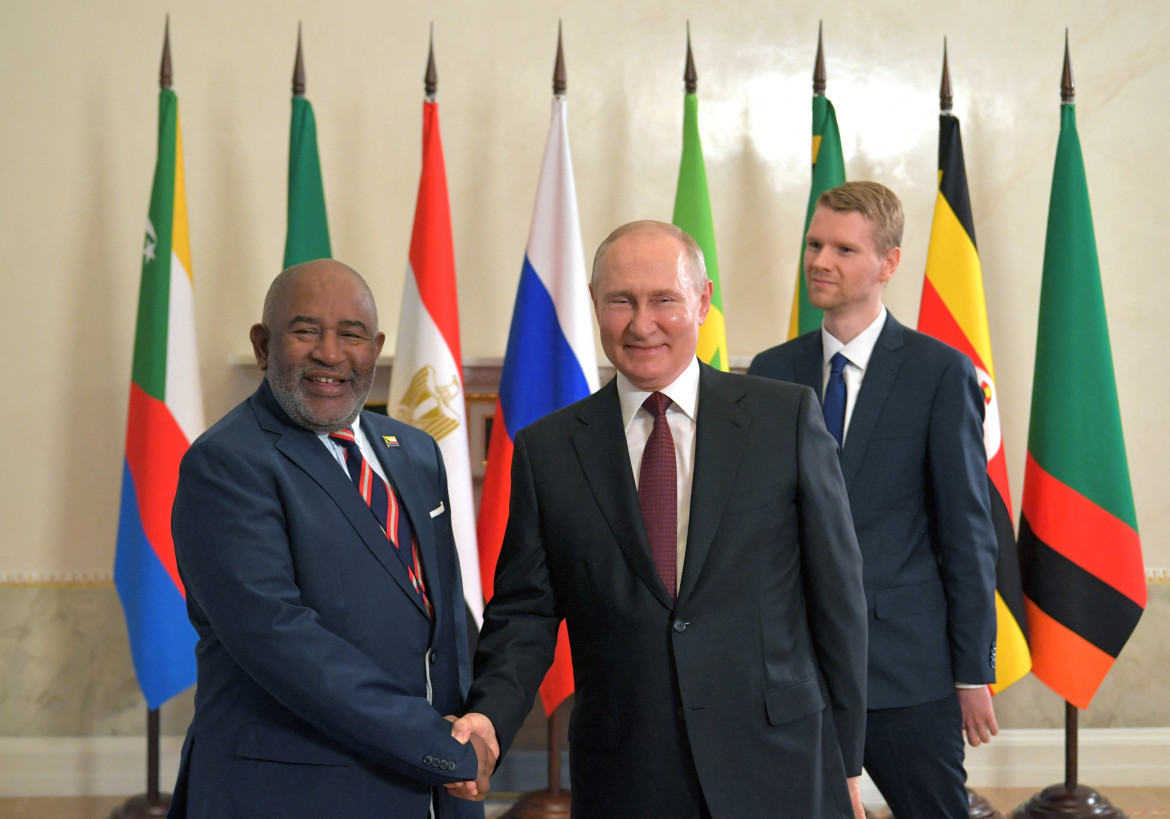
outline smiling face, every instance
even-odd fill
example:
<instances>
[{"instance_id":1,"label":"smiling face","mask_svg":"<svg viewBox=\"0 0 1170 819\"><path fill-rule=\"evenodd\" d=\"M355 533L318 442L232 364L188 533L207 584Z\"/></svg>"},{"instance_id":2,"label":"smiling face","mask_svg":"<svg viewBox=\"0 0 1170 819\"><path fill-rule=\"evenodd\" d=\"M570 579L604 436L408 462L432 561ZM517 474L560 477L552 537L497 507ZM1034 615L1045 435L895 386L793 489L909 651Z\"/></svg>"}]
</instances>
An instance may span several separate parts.
<instances>
[{"instance_id":1,"label":"smiling face","mask_svg":"<svg viewBox=\"0 0 1170 819\"><path fill-rule=\"evenodd\" d=\"M804 257L804 273L810 303L825 312L827 324L833 321L872 321L879 314L885 284L896 270L901 251L896 247L884 252L879 250L874 237L873 224L861 213L854 211L841 212L822 205L815 210L806 237L806 249Z\"/></svg>"},{"instance_id":2,"label":"smiling face","mask_svg":"<svg viewBox=\"0 0 1170 819\"><path fill-rule=\"evenodd\" d=\"M708 280L699 285L687 270L685 249L679 238L651 226L621 235L610 244L599 261L591 290L603 349L609 361L639 389L653 391L666 387L684 371L695 355L700 327L707 317L713 284Z\"/></svg>"},{"instance_id":3,"label":"smiling face","mask_svg":"<svg viewBox=\"0 0 1170 819\"><path fill-rule=\"evenodd\" d=\"M277 278L266 302L264 322L253 326L250 335L258 365L265 373L277 401L294 422L316 433L334 432L349 426L359 413L371 389L376 361L384 342L384 336L377 328L377 316L373 298L364 282L348 267L330 260L319 260L294 267Z\"/></svg>"}]
</instances>

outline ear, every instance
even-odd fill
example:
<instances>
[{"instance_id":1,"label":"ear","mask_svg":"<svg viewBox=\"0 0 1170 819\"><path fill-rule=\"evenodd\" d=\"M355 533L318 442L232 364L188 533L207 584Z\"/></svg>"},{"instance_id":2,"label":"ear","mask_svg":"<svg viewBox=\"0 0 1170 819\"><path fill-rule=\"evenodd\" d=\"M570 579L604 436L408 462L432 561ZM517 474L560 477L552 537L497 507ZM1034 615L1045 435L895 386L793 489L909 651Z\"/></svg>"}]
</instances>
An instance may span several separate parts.
<instances>
[{"instance_id":1,"label":"ear","mask_svg":"<svg viewBox=\"0 0 1170 819\"><path fill-rule=\"evenodd\" d=\"M268 365L270 334L268 328L260 322L251 327L249 334L257 364L261 371L265 371Z\"/></svg>"},{"instance_id":2,"label":"ear","mask_svg":"<svg viewBox=\"0 0 1170 819\"><path fill-rule=\"evenodd\" d=\"M589 291L595 314L596 314L598 308L597 295L596 291L592 283L589 283Z\"/></svg>"},{"instance_id":3,"label":"ear","mask_svg":"<svg viewBox=\"0 0 1170 819\"><path fill-rule=\"evenodd\" d=\"M378 332L374 338L375 358L380 356L385 340L385 334L382 332Z\"/></svg>"},{"instance_id":4,"label":"ear","mask_svg":"<svg viewBox=\"0 0 1170 819\"><path fill-rule=\"evenodd\" d=\"M713 280L708 279L704 286L700 295L699 314L699 318L698 323L700 326L705 323L710 308L713 291Z\"/></svg>"},{"instance_id":5,"label":"ear","mask_svg":"<svg viewBox=\"0 0 1170 819\"><path fill-rule=\"evenodd\" d=\"M882 260L881 271L879 278L880 282L887 282L894 274L900 262L900 256L901 252L900 247L895 247L888 251Z\"/></svg>"}]
</instances>

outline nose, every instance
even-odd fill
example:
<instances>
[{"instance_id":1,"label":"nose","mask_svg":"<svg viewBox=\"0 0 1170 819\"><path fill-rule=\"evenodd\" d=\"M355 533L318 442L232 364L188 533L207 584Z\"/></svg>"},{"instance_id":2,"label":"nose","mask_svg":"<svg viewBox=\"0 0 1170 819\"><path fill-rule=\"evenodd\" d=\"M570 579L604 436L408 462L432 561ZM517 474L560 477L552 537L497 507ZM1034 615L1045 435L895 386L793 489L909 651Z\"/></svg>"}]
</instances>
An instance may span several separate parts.
<instances>
[{"instance_id":1,"label":"nose","mask_svg":"<svg viewBox=\"0 0 1170 819\"><path fill-rule=\"evenodd\" d=\"M656 321L652 311L647 305L635 305L630 319L629 330L634 335L639 338L644 338L652 334L656 326Z\"/></svg>"},{"instance_id":2,"label":"nose","mask_svg":"<svg viewBox=\"0 0 1170 819\"><path fill-rule=\"evenodd\" d=\"M326 329L319 335L317 344L312 353L312 357L323 365L333 367L343 362L344 358L337 334L333 329Z\"/></svg>"}]
</instances>

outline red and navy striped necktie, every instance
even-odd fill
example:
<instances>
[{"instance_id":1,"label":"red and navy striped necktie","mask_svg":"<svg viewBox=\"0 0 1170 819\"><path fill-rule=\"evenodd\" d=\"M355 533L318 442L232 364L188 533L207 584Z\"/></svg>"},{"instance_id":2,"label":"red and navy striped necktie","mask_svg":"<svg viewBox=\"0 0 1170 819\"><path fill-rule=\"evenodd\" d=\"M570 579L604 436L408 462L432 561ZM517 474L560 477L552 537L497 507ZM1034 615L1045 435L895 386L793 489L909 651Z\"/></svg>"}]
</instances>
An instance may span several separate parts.
<instances>
[{"instance_id":1,"label":"red and navy striped necktie","mask_svg":"<svg viewBox=\"0 0 1170 819\"><path fill-rule=\"evenodd\" d=\"M426 593L417 543L409 522L400 512L400 504L394 492L365 459L352 429L347 428L330 434L329 437L343 447L347 470L354 485L365 502L369 507L406 568L412 584L419 595L429 615L433 618L433 608ZM410 539L411 553L409 559L400 549L400 540Z\"/></svg>"}]
</instances>

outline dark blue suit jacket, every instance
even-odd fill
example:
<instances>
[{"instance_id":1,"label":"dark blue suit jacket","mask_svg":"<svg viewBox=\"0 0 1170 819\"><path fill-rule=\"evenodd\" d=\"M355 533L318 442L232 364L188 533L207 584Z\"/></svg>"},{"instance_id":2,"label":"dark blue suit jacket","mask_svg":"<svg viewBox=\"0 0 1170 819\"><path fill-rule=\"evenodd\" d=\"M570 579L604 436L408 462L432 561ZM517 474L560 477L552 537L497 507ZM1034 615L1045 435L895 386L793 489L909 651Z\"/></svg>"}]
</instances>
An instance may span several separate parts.
<instances>
[{"instance_id":1,"label":"dark blue suit jacket","mask_svg":"<svg viewBox=\"0 0 1170 819\"><path fill-rule=\"evenodd\" d=\"M476 777L477 763L473 747L455 742L442 715L458 710L470 681L462 587L450 521L445 472L437 445L424 432L365 411L361 423L416 532L435 621L430 622L394 550L347 476L315 434L290 422L264 381L255 393L197 440L183 458L172 521L179 570L186 587L189 616L198 633L195 714L185 742L170 817L267 817L367 816L426 817L433 787ZM440 817L483 817L482 806L452 799L439 787ZM383 435L396 435L398 446L383 445ZM433 688L433 706L426 701L428 681Z\"/></svg>"},{"instance_id":2,"label":"dark blue suit jacket","mask_svg":"<svg viewBox=\"0 0 1170 819\"><path fill-rule=\"evenodd\" d=\"M953 691L955 683L993 683L996 619L994 600L997 543L990 517L985 451L982 439L983 396L970 360L954 348L903 326L888 314L864 377L840 456L861 554L869 623L868 708L877 709L903 707L940 699ZM821 395L823 379L822 338L820 328L757 355L748 373L808 385Z\"/></svg>"},{"instance_id":3,"label":"dark blue suit jacket","mask_svg":"<svg viewBox=\"0 0 1170 819\"><path fill-rule=\"evenodd\" d=\"M858 551L836 453L811 390L717 371L701 365L689 529L677 600L671 598L655 570L643 525L615 383L526 427L516 435L507 530L476 656L476 678L467 706L492 718L504 749L511 744L551 660L561 619L567 621L577 693L570 728L573 816L629 819L698 816L698 791L715 817L851 818L845 775L860 774L865 727L865 623Z\"/></svg>"}]
</instances>

